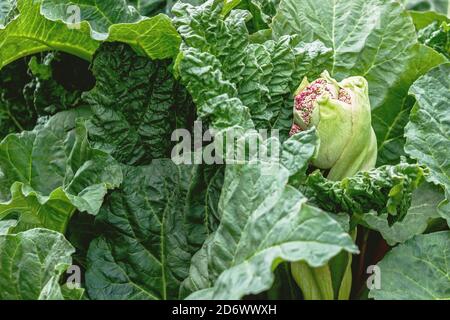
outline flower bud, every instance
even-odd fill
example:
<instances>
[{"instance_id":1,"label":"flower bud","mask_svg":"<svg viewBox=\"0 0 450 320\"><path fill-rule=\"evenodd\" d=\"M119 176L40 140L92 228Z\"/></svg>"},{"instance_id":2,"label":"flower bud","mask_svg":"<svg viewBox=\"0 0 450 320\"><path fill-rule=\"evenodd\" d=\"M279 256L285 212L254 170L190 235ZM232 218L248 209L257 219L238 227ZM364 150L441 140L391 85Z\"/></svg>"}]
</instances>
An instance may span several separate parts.
<instances>
[{"instance_id":1,"label":"flower bud","mask_svg":"<svg viewBox=\"0 0 450 320\"><path fill-rule=\"evenodd\" d=\"M377 150L376 136L371 126L371 110L368 92L368 82L362 77L351 77L339 82L330 77L329 73L325 70L320 78L310 83L305 77L295 94L293 114L294 118L290 136L300 131L306 130L314 126L316 127L320 142L317 153L311 164L319 168L329 170L328 179L339 180L353 175L359 171L373 168L376 162Z\"/></svg>"}]
</instances>

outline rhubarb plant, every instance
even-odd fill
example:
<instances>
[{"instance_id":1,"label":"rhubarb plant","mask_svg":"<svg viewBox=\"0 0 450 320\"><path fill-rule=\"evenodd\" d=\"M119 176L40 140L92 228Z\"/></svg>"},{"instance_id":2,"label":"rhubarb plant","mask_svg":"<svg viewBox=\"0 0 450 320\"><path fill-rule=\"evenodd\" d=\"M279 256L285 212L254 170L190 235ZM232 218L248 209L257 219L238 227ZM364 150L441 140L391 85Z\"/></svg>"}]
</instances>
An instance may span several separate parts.
<instances>
[{"instance_id":1,"label":"rhubarb plant","mask_svg":"<svg viewBox=\"0 0 450 320\"><path fill-rule=\"evenodd\" d=\"M0 299L90 299L95 300L232 299L450 299L450 285L446 251L449 244L450 190L448 158L450 123L447 110L450 104L448 1L378 0L319 1L297 0L184 0L180 1L128 0L0 0Z\"/></svg>"}]
</instances>

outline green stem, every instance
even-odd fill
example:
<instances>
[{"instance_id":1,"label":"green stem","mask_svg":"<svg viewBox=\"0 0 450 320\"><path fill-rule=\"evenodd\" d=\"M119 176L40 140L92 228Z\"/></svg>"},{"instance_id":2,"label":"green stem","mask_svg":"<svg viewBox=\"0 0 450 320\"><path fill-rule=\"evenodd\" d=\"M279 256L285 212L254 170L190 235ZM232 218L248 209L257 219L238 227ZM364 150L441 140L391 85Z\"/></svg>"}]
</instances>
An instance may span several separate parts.
<instances>
[{"instance_id":1,"label":"green stem","mask_svg":"<svg viewBox=\"0 0 450 320\"><path fill-rule=\"evenodd\" d=\"M334 295L330 270L328 265L314 268L309 266L306 262L302 261L291 263L291 271L294 279L302 291L305 300L334 300Z\"/></svg>"},{"instance_id":2,"label":"green stem","mask_svg":"<svg viewBox=\"0 0 450 320\"><path fill-rule=\"evenodd\" d=\"M294 279L302 291L305 300L332 300L336 299L343 300L349 300L352 286L352 254L344 251L332 258L326 265L319 267L310 267L307 263L302 261L291 263L291 271ZM355 241L357 231L356 229L349 233Z\"/></svg>"}]
</instances>

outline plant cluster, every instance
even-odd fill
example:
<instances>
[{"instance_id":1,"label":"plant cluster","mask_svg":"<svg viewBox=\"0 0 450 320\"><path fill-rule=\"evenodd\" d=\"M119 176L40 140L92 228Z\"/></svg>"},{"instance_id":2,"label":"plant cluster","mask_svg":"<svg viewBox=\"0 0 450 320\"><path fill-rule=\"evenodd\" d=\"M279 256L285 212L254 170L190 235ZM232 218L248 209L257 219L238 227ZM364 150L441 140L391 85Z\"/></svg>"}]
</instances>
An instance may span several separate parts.
<instances>
[{"instance_id":1,"label":"plant cluster","mask_svg":"<svg viewBox=\"0 0 450 320\"><path fill-rule=\"evenodd\" d=\"M160 0L0 0L0 299L314 299L450 299L450 202L450 2L434 0L231 0L182 0L177 2ZM193 149L207 150L231 134L244 144L245 161L214 163L175 163L171 157L178 143L172 137L176 129L195 134L198 120L212 135ZM277 150L271 157L260 158L258 150Z\"/></svg>"}]
</instances>

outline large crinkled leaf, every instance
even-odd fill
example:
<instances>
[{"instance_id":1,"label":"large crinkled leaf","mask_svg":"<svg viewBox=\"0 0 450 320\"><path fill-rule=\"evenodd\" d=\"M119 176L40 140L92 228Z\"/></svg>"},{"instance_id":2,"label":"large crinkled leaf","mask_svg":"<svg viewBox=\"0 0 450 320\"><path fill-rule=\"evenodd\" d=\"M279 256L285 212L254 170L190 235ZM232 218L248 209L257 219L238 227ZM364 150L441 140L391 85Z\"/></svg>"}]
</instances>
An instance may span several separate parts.
<instances>
[{"instance_id":1,"label":"large crinkled leaf","mask_svg":"<svg viewBox=\"0 0 450 320\"><path fill-rule=\"evenodd\" d=\"M251 129L254 125L247 107L243 105L242 101L235 97L236 90L229 81L223 79L220 69L220 65L215 57L208 53L203 53L194 48L188 48L182 45L182 58L177 59L177 66L181 81L184 84L191 95L196 105L199 118L210 123L212 127L217 130L223 129L234 126L238 126Z\"/></svg>"},{"instance_id":2,"label":"large crinkled leaf","mask_svg":"<svg viewBox=\"0 0 450 320\"><path fill-rule=\"evenodd\" d=\"M332 48L332 56L324 68L328 69L333 77L339 80L352 76L363 76L369 81L369 91L373 115L373 125L377 138L380 151L379 164L396 164L403 152L403 130L411 105L406 102L408 88L420 76L433 67L443 62L443 58L430 49L418 46L414 26L408 14L396 0L377 0L369 1L363 0L345 1L325 0L321 1L297 0L283 0L273 21L272 29L275 37L286 35L297 35L302 41L309 42L315 40L321 40L326 47Z\"/></svg>"},{"instance_id":3,"label":"large crinkled leaf","mask_svg":"<svg viewBox=\"0 0 450 320\"><path fill-rule=\"evenodd\" d=\"M0 300L35 300L39 299L50 300L63 300L64 298L59 281L62 275L72 263L71 256L75 250L62 234L46 229L34 229L11 235L0 235Z\"/></svg>"},{"instance_id":4,"label":"large crinkled leaf","mask_svg":"<svg viewBox=\"0 0 450 320\"><path fill-rule=\"evenodd\" d=\"M176 69L182 80L190 92L197 106L199 117L210 121L215 128L225 128L237 125L249 128L253 126L248 108L237 97L238 92L233 80L240 80L245 66L244 59L246 59L245 49L248 44L248 33L246 33L245 21L247 17L244 11L237 12L227 23L221 13L223 5L211 1L197 7L181 2L177 3L173 9L175 25L183 38L184 42L180 49L181 51L177 59ZM222 70L224 65L227 70Z\"/></svg>"},{"instance_id":5,"label":"large crinkled leaf","mask_svg":"<svg viewBox=\"0 0 450 320\"><path fill-rule=\"evenodd\" d=\"M55 23L44 18L40 13L40 1L21 0L17 0L17 7L20 13L16 19L12 21L3 29L0 28L0 68L22 57L38 52L53 50L61 50L88 60L98 46L97 42L91 39L84 25L81 29L70 29L65 25L61 23Z\"/></svg>"},{"instance_id":6,"label":"large crinkled leaf","mask_svg":"<svg viewBox=\"0 0 450 320\"><path fill-rule=\"evenodd\" d=\"M221 221L219 227L206 241L202 248L193 258L189 276L185 281L183 287L183 296L189 294L189 299L238 299L250 294L257 294L269 289L274 281L273 271L281 261L297 261L302 260L315 267L321 266L343 250L354 253L358 251L351 238L334 219L321 210L305 205L306 198L297 190L288 184L289 178L296 170L292 170L291 161L285 161L291 157L282 156L280 161L261 161L254 157L248 163L227 165L219 207L221 214ZM301 162L310 159L314 152L314 147L311 152L296 155ZM302 134L291 138L295 140L302 139ZM273 144L280 143L275 139L267 142ZM282 153L289 152L282 147Z\"/></svg>"},{"instance_id":7,"label":"large crinkled leaf","mask_svg":"<svg viewBox=\"0 0 450 320\"><path fill-rule=\"evenodd\" d=\"M179 287L182 280L187 277L191 256L199 247L208 233L210 217L207 198L201 206L202 197L213 197L214 188L204 181L199 167L183 165L177 166L169 159L153 160L149 166L125 167L124 172L125 179L120 189L112 192L106 199L96 220L105 225L105 233L91 243L88 254L88 267L86 275L86 287L90 297L94 299L177 299L179 295ZM202 190L209 189L210 194L206 195Z\"/></svg>"},{"instance_id":8,"label":"large crinkled leaf","mask_svg":"<svg viewBox=\"0 0 450 320\"><path fill-rule=\"evenodd\" d=\"M164 15L158 15L151 18L147 18L162 11L169 11L163 7L169 8L173 5L172 1L154 0L147 0L141 1L117 0L112 2L108 0L42 0L41 13L48 19L54 21L61 21L69 25L74 23L74 15L79 9L81 25L87 25L90 30L93 39L98 40L119 41L134 45L142 50L148 55L153 58L165 58L175 55L179 43L179 38L168 17Z\"/></svg>"},{"instance_id":9,"label":"large crinkled leaf","mask_svg":"<svg viewBox=\"0 0 450 320\"><path fill-rule=\"evenodd\" d=\"M75 123L77 118L89 115L89 111L85 109L79 109L73 111L60 113L42 124L37 125L32 131L25 131L20 134L12 134L7 136L1 143L1 174L0 194L2 199L8 198L10 186L16 181L26 183L32 187L48 194L57 186L62 184L65 171L65 163L69 155L65 147L65 142L72 148L76 135L71 130L75 128ZM46 158L50 155L55 158Z\"/></svg>"},{"instance_id":10,"label":"large crinkled leaf","mask_svg":"<svg viewBox=\"0 0 450 320\"><path fill-rule=\"evenodd\" d=\"M188 93L180 83L176 81L170 72L168 61L152 61L145 57L139 57L128 45L113 43L115 44L103 44L96 54L91 68L96 79L96 86L82 97L89 104L94 115L89 129L90 139L95 146L108 151L118 160L127 164L149 164L153 158L169 158L174 144L171 140L172 133L176 128L191 129L195 118L195 107Z\"/></svg>"},{"instance_id":11,"label":"large crinkled leaf","mask_svg":"<svg viewBox=\"0 0 450 320\"><path fill-rule=\"evenodd\" d=\"M273 17L276 13L276 10L280 0L239 0L237 1L230 1L225 4L224 10L230 10L234 8L242 9L247 10L252 14L252 19L247 23L250 33L254 33L260 30L269 30L269 26Z\"/></svg>"},{"instance_id":12,"label":"large crinkled leaf","mask_svg":"<svg viewBox=\"0 0 450 320\"><path fill-rule=\"evenodd\" d=\"M301 43L288 36L275 40L270 39L260 43L252 43L245 22L250 18L248 10L226 10L222 1L209 1L198 7L179 2L174 8L174 22L184 41L176 66L176 70L192 95L198 107L200 117L209 118L213 126L220 129L236 125L244 127L255 125L262 128L274 127L288 131L290 125L278 120L288 101L292 102L292 93L304 75L314 75L323 71L322 66L331 51L319 42ZM223 101L223 107L216 104L217 99ZM252 121L248 119L251 115Z\"/></svg>"},{"instance_id":13,"label":"large crinkled leaf","mask_svg":"<svg viewBox=\"0 0 450 320\"><path fill-rule=\"evenodd\" d=\"M429 234L419 235L395 248L384 257L382 261L378 263L380 270L381 279L380 288L373 288L370 292L369 296L378 300L450 300L450 279L449 275L450 257L447 252L450 246L450 231L445 231Z\"/></svg>"},{"instance_id":14,"label":"large crinkled leaf","mask_svg":"<svg viewBox=\"0 0 450 320\"><path fill-rule=\"evenodd\" d=\"M224 177L224 170L223 166L207 165L199 167L195 173L195 181L191 181L189 201L186 210L187 223L184 225L187 228L188 240L190 244L198 249L202 246L205 240L212 232L216 230L220 221L220 213L218 210L218 204L223 183Z\"/></svg>"},{"instance_id":15,"label":"large crinkled leaf","mask_svg":"<svg viewBox=\"0 0 450 320\"><path fill-rule=\"evenodd\" d=\"M172 24L170 18L162 14L149 18L140 15L137 9L123 0L114 1L102 0L41 0L40 13L48 19L53 21L65 23L69 27L73 27L74 17L79 11L80 17L79 26L85 30L89 30L93 39L101 41L117 41L129 44L153 59L162 59L172 57L177 54L180 41L180 38Z\"/></svg>"},{"instance_id":16,"label":"large crinkled leaf","mask_svg":"<svg viewBox=\"0 0 450 320\"><path fill-rule=\"evenodd\" d=\"M339 181L329 181L318 171L310 175L307 180L304 192L311 202L330 212L337 213L345 212L353 216L356 222L362 223L370 228L380 232L387 241L391 244L403 242L418 233L417 228L423 231L430 216L426 214L414 214L408 210L411 205L413 193L424 180L425 170L416 164L401 163L395 166L384 166L365 172L360 172L353 176Z\"/></svg>"},{"instance_id":17,"label":"large crinkled leaf","mask_svg":"<svg viewBox=\"0 0 450 320\"><path fill-rule=\"evenodd\" d=\"M121 183L122 175L120 167L117 163L109 154L91 147L87 139L87 131L83 120L76 121L77 117L89 114L86 110L81 109L59 113L43 124L39 125L33 130L7 136L0 144L0 219L10 215L19 217L19 225L14 229L21 230L36 226L43 227L64 232L69 219L76 209L93 214L97 213L108 189L113 189Z\"/></svg>"},{"instance_id":18,"label":"large crinkled leaf","mask_svg":"<svg viewBox=\"0 0 450 320\"><path fill-rule=\"evenodd\" d=\"M244 243L237 248L235 243L231 246L235 249L230 249L228 243L214 244L217 239L211 239L205 243L205 248L194 256L193 264L190 277L185 284L187 291L198 290L188 296L188 299L239 299L247 295L260 293L269 289L273 284L274 278L273 271L281 261L305 261L313 267L323 266L333 257L343 250L353 253L357 253L358 249L352 242L351 237L343 230L339 224L326 213L316 208L305 205L300 208L302 201L295 196L300 194L291 187L287 187L273 211L280 220L276 222L261 217L260 225L267 225L268 229L261 228L260 232L268 232L262 235L257 230L249 231L248 235L242 235ZM232 232L217 236L223 241L236 230L229 230ZM255 223L250 217L250 227L256 227ZM300 201L300 204L293 205L294 200ZM210 254L220 254L216 257L211 257Z\"/></svg>"},{"instance_id":19,"label":"large crinkled leaf","mask_svg":"<svg viewBox=\"0 0 450 320\"><path fill-rule=\"evenodd\" d=\"M78 26L62 23L63 19L71 19L74 13L73 8L67 12L70 1L56 0L55 5L51 4L50 1L39 1L17 0L17 7L20 14L4 28L0 28L0 68L22 57L39 52L54 50L63 51L80 57L89 61L100 43L90 36L90 26L87 22L83 22ZM164 15L158 15L151 18L139 18L137 22L131 23L127 20L128 15L124 13L121 17L116 11L112 14L118 14L115 20L111 21L108 31L109 36L105 40L101 35L100 39L104 40L124 42L129 44L139 51L154 59L162 59L175 56L178 52L180 38L168 17ZM107 16L99 17L97 12L91 17L96 23L98 18L103 21ZM108 7L115 8L109 2L103 1ZM79 0L86 3L94 3L93 1ZM120 7L120 3L115 5Z\"/></svg>"},{"instance_id":20,"label":"large crinkled leaf","mask_svg":"<svg viewBox=\"0 0 450 320\"><path fill-rule=\"evenodd\" d=\"M110 35L107 40L111 42L115 41L129 44L138 51L143 53L152 59L163 59L175 57L178 53L181 40L180 37L172 23L171 19L165 15L160 14L151 18L145 19L135 24L129 24L123 23L112 25L110 29Z\"/></svg>"},{"instance_id":21,"label":"large crinkled leaf","mask_svg":"<svg viewBox=\"0 0 450 320\"><path fill-rule=\"evenodd\" d=\"M450 193L450 164L449 160L450 140L450 113L447 111L450 104L450 64L442 64L417 80L411 88L410 92L418 101L411 112L410 121L406 127L406 142L405 149L407 153L421 164L428 166L430 170L428 181L442 186L445 190L446 196L446 200L442 202L439 208L439 212L450 224L450 207L449 203Z\"/></svg>"}]
</instances>

